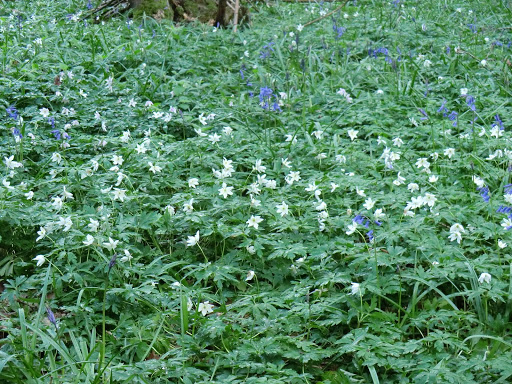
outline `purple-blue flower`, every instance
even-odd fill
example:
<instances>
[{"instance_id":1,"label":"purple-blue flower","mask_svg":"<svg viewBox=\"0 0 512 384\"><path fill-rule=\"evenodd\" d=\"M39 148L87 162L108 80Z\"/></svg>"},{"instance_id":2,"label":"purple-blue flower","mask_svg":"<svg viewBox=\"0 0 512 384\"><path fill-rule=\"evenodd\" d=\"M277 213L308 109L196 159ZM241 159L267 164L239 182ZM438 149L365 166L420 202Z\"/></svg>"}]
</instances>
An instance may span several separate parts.
<instances>
[{"instance_id":1,"label":"purple-blue flower","mask_svg":"<svg viewBox=\"0 0 512 384\"><path fill-rule=\"evenodd\" d=\"M46 309L47 313L47 317L50 323L54 325L56 329L58 329L58 325L54 314L50 308L48 306Z\"/></svg>"}]
</instances>

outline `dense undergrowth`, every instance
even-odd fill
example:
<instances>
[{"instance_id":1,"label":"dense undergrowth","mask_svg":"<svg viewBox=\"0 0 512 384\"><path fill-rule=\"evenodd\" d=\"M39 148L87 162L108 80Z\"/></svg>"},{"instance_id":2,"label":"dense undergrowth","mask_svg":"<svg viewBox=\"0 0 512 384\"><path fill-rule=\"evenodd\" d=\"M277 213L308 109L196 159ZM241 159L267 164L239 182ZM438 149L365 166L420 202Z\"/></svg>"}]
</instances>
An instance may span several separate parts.
<instances>
[{"instance_id":1,"label":"dense undergrowth","mask_svg":"<svg viewBox=\"0 0 512 384\"><path fill-rule=\"evenodd\" d=\"M4 1L0 12L1 80L0 84L2 184L0 188L0 382L13 383L506 383L512 378L510 325L512 197L510 131L511 6L509 1L351 1L339 12L303 28L306 23L337 7L338 3L269 3L253 10L252 24L235 33L197 24L184 25L120 18L96 25L81 18L87 9L87 1Z\"/></svg>"}]
</instances>

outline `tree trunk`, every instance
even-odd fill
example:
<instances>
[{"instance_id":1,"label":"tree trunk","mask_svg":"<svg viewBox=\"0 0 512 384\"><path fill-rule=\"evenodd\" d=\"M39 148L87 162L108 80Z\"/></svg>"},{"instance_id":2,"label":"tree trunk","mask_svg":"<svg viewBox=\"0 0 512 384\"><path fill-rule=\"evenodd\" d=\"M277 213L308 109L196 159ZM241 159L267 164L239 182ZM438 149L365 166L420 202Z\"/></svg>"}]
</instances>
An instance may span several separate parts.
<instances>
[{"instance_id":1,"label":"tree trunk","mask_svg":"<svg viewBox=\"0 0 512 384\"><path fill-rule=\"evenodd\" d=\"M176 22L191 21L196 21L222 27L227 25L233 21L234 12L228 4L228 0L103 0L98 7L91 11L90 16L102 18L107 18L126 10L130 10L135 18L145 15L152 17L159 20L164 19L170 19ZM240 6L239 21L248 14L248 9Z\"/></svg>"}]
</instances>

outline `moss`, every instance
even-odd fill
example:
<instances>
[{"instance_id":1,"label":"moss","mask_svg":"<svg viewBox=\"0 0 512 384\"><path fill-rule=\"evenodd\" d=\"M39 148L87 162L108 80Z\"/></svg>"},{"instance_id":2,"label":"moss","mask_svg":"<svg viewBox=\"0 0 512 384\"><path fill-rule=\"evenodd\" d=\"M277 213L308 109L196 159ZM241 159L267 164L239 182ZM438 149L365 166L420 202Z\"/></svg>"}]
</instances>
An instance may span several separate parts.
<instances>
[{"instance_id":1,"label":"moss","mask_svg":"<svg viewBox=\"0 0 512 384\"><path fill-rule=\"evenodd\" d=\"M197 19L201 22L205 23L215 19L217 11L217 3L213 0L200 0L202 1L184 0L184 8L189 17L192 17Z\"/></svg>"},{"instance_id":2,"label":"moss","mask_svg":"<svg viewBox=\"0 0 512 384\"><path fill-rule=\"evenodd\" d=\"M141 0L134 10L133 15L135 18L142 17L144 14L158 19L173 19L173 12L169 5L167 0Z\"/></svg>"}]
</instances>

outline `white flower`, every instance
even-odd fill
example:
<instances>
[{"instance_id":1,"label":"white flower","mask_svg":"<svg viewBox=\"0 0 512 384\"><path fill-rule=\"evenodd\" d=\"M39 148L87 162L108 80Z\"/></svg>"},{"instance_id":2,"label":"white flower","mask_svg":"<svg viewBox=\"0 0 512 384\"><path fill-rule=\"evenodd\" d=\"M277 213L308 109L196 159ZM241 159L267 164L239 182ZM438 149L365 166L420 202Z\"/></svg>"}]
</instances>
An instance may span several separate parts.
<instances>
[{"instance_id":1,"label":"white flower","mask_svg":"<svg viewBox=\"0 0 512 384\"><path fill-rule=\"evenodd\" d=\"M356 187L356 192L359 196L364 197L366 197L365 191L362 189L358 189L360 188Z\"/></svg>"},{"instance_id":2,"label":"white flower","mask_svg":"<svg viewBox=\"0 0 512 384\"><path fill-rule=\"evenodd\" d=\"M63 199L57 196L52 198L53 202L51 203L54 208L54 209L59 210L61 209L63 205Z\"/></svg>"},{"instance_id":3,"label":"white flower","mask_svg":"<svg viewBox=\"0 0 512 384\"><path fill-rule=\"evenodd\" d=\"M87 93L85 93L81 88L79 91L80 96L85 97L83 98L87 98Z\"/></svg>"},{"instance_id":4,"label":"white flower","mask_svg":"<svg viewBox=\"0 0 512 384\"><path fill-rule=\"evenodd\" d=\"M155 164L155 166L152 162L148 162L149 167L150 166L149 170L155 174L158 172L158 173L161 172L162 168L159 166Z\"/></svg>"},{"instance_id":5,"label":"white flower","mask_svg":"<svg viewBox=\"0 0 512 384\"><path fill-rule=\"evenodd\" d=\"M130 139L131 135L129 131L123 131L123 133L120 140L124 143L128 143L129 139Z\"/></svg>"},{"instance_id":6,"label":"white flower","mask_svg":"<svg viewBox=\"0 0 512 384\"><path fill-rule=\"evenodd\" d=\"M418 191L419 189L419 185L416 183L409 183L408 186L408 190L411 192Z\"/></svg>"},{"instance_id":7,"label":"white flower","mask_svg":"<svg viewBox=\"0 0 512 384\"><path fill-rule=\"evenodd\" d=\"M333 193L339 186L339 185L333 182L331 182L330 185L331 185L331 189L330 192Z\"/></svg>"},{"instance_id":8,"label":"white flower","mask_svg":"<svg viewBox=\"0 0 512 384\"><path fill-rule=\"evenodd\" d=\"M492 276L488 273L484 272L485 273L482 273L478 279L478 282L481 284L486 283L490 283L491 281Z\"/></svg>"},{"instance_id":9,"label":"white flower","mask_svg":"<svg viewBox=\"0 0 512 384\"><path fill-rule=\"evenodd\" d=\"M499 137L503 136L504 130L500 129L500 127L498 126L493 126L491 129L491 137L499 138Z\"/></svg>"},{"instance_id":10,"label":"white flower","mask_svg":"<svg viewBox=\"0 0 512 384\"><path fill-rule=\"evenodd\" d=\"M485 60L481 60L480 64L485 67L487 65L487 61Z\"/></svg>"},{"instance_id":11,"label":"white flower","mask_svg":"<svg viewBox=\"0 0 512 384\"><path fill-rule=\"evenodd\" d=\"M425 168L425 169L430 167L430 163L428 162L427 158L419 158L416 163L417 168Z\"/></svg>"},{"instance_id":12,"label":"white flower","mask_svg":"<svg viewBox=\"0 0 512 384\"><path fill-rule=\"evenodd\" d=\"M347 133L349 136L352 142L353 141L357 138L358 131L356 130L351 129L347 131Z\"/></svg>"},{"instance_id":13,"label":"white flower","mask_svg":"<svg viewBox=\"0 0 512 384\"><path fill-rule=\"evenodd\" d=\"M298 24L296 28L298 32L301 32L303 30L304 26L302 24Z\"/></svg>"},{"instance_id":14,"label":"white flower","mask_svg":"<svg viewBox=\"0 0 512 384\"><path fill-rule=\"evenodd\" d=\"M113 155L112 159L112 163L115 165L122 165L124 161L122 156L118 155Z\"/></svg>"},{"instance_id":15,"label":"white flower","mask_svg":"<svg viewBox=\"0 0 512 384\"><path fill-rule=\"evenodd\" d=\"M403 184L406 179L404 177L400 176L400 172L398 172L397 179L393 181L393 184L397 186L401 185L402 184Z\"/></svg>"},{"instance_id":16,"label":"white flower","mask_svg":"<svg viewBox=\"0 0 512 384\"><path fill-rule=\"evenodd\" d=\"M255 272L251 270L247 273L247 275L245 281L250 281L254 278L255 274Z\"/></svg>"},{"instance_id":17,"label":"white flower","mask_svg":"<svg viewBox=\"0 0 512 384\"><path fill-rule=\"evenodd\" d=\"M213 144L214 144L220 141L221 137L221 136L216 133L213 134L208 136L208 140Z\"/></svg>"},{"instance_id":18,"label":"white flower","mask_svg":"<svg viewBox=\"0 0 512 384\"><path fill-rule=\"evenodd\" d=\"M374 201L370 198L369 198L365 200L365 204L363 206L368 210L372 209L376 202L377 201Z\"/></svg>"},{"instance_id":19,"label":"white flower","mask_svg":"<svg viewBox=\"0 0 512 384\"><path fill-rule=\"evenodd\" d=\"M30 200L33 198L34 194L34 192L32 191L30 191L24 194L27 199Z\"/></svg>"},{"instance_id":20,"label":"white flower","mask_svg":"<svg viewBox=\"0 0 512 384\"><path fill-rule=\"evenodd\" d=\"M54 152L56 153L53 153L51 158L52 162L56 162L59 165L62 160L62 156L58 153Z\"/></svg>"},{"instance_id":21,"label":"white flower","mask_svg":"<svg viewBox=\"0 0 512 384\"><path fill-rule=\"evenodd\" d=\"M429 60L425 60L423 64L425 68L426 66L427 68L431 66L432 64L433 63Z\"/></svg>"},{"instance_id":22,"label":"white flower","mask_svg":"<svg viewBox=\"0 0 512 384\"><path fill-rule=\"evenodd\" d=\"M47 108L41 108L40 111L41 116L44 116L42 117L47 118L49 115L49 109Z\"/></svg>"},{"instance_id":23,"label":"white flower","mask_svg":"<svg viewBox=\"0 0 512 384\"><path fill-rule=\"evenodd\" d=\"M14 159L14 155L9 156L11 157L4 157L4 160L6 165L8 169L14 169L19 167L23 167L22 163L12 160Z\"/></svg>"},{"instance_id":24,"label":"white flower","mask_svg":"<svg viewBox=\"0 0 512 384\"><path fill-rule=\"evenodd\" d=\"M350 295L355 295L359 293L360 293L361 289L360 288L360 284L358 283L353 283L352 281L351 286L351 290Z\"/></svg>"},{"instance_id":25,"label":"white flower","mask_svg":"<svg viewBox=\"0 0 512 384\"><path fill-rule=\"evenodd\" d=\"M86 237L86 240L83 241L83 244L87 246L92 245L94 241L94 237L92 235L88 234Z\"/></svg>"},{"instance_id":26,"label":"white flower","mask_svg":"<svg viewBox=\"0 0 512 384\"><path fill-rule=\"evenodd\" d=\"M191 188L195 189L198 184L199 186L199 180L196 178L192 178L188 180L188 186Z\"/></svg>"},{"instance_id":27,"label":"white flower","mask_svg":"<svg viewBox=\"0 0 512 384\"><path fill-rule=\"evenodd\" d=\"M291 162L287 159L289 158L282 158L281 161L282 165L288 168L291 168Z\"/></svg>"},{"instance_id":28,"label":"white flower","mask_svg":"<svg viewBox=\"0 0 512 384\"><path fill-rule=\"evenodd\" d=\"M136 149L135 149L138 154L145 154L147 152L147 148L145 146L143 142L142 144L138 144L136 145Z\"/></svg>"},{"instance_id":29,"label":"white flower","mask_svg":"<svg viewBox=\"0 0 512 384\"><path fill-rule=\"evenodd\" d=\"M233 195L233 188L235 187L228 187L226 183L224 182L219 190L219 195L224 196L222 197L226 198L231 195Z\"/></svg>"},{"instance_id":30,"label":"white flower","mask_svg":"<svg viewBox=\"0 0 512 384\"><path fill-rule=\"evenodd\" d=\"M231 135L233 131L233 129L231 127L227 126L222 129L222 130L225 135L230 136L231 136Z\"/></svg>"},{"instance_id":31,"label":"white flower","mask_svg":"<svg viewBox=\"0 0 512 384\"><path fill-rule=\"evenodd\" d=\"M316 139L321 140L323 135L324 131L320 130L315 130L317 131L313 131L311 135L314 136L315 136Z\"/></svg>"},{"instance_id":32,"label":"white flower","mask_svg":"<svg viewBox=\"0 0 512 384\"><path fill-rule=\"evenodd\" d=\"M113 240L110 236L108 242L104 242L103 245L106 248L111 251L115 251L116 248L119 242L119 240Z\"/></svg>"},{"instance_id":33,"label":"white flower","mask_svg":"<svg viewBox=\"0 0 512 384\"><path fill-rule=\"evenodd\" d=\"M72 226L72 222L71 217L63 218L65 217L59 217L59 220L58 225L62 227L63 227L63 231L65 232L69 231Z\"/></svg>"},{"instance_id":34,"label":"white flower","mask_svg":"<svg viewBox=\"0 0 512 384\"><path fill-rule=\"evenodd\" d=\"M300 171L290 171L290 173L285 177L285 181L290 185L294 184L292 183L301 179L300 175Z\"/></svg>"},{"instance_id":35,"label":"white flower","mask_svg":"<svg viewBox=\"0 0 512 384\"><path fill-rule=\"evenodd\" d=\"M397 137L392 140L394 145L398 147L402 147L400 146L403 145L404 142L403 141L400 137Z\"/></svg>"},{"instance_id":36,"label":"white flower","mask_svg":"<svg viewBox=\"0 0 512 384\"><path fill-rule=\"evenodd\" d=\"M433 207L437 199L434 194L429 193L425 193L424 197L423 198L423 203L429 206L429 207ZM464 232L464 230L461 231Z\"/></svg>"},{"instance_id":37,"label":"white flower","mask_svg":"<svg viewBox=\"0 0 512 384\"><path fill-rule=\"evenodd\" d=\"M167 211L170 216L173 216L175 213L176 212L174 207L170 205L167 205L164 209Z\"/></svg>"},{"instance_id":38,"label":"white flower","mask_svg":"<svg viewBox=\"0 0 512 384\"><path fill-rule=\"evenodd\" d=\"M67 199L74 199L73 195L72 193L67 191L66 188L66 186L64 186L63 189L62 200L65 201Z\"/></svg>"},{"instance_id":39,"label":"white flower","mask_svg":"<svg viewBox=\"0 0 512 384\"><path fill-rule=\"evenodd\" d=\"M444 155L451 159L451 158L455 153L455 149L453 148L448 148L444 150Z\"/></svg>"},{"instance_id":40,"label":"white flower","mask_svg":"<svg viewBox=\"0 0 512 384\"><path fill-rule=\"evenodd\" d=\"M289 207L284 201L280 204L276 205L277 213L281 215L281 217L288 215L289 211Z\"/></svg>"},{"instance_id":41,"label":"white flower","mask_svg":"<svg viewBox=\"0 0 512 384\"><path fill-rule=\"evenodd\" d=\"M125 255L126 256L124 256L119 260L122 262L124 262L131 261L131 260L133 257L129 251L125 249L124 251Z\"/></svg>"},{"instance_id":42,"label":"white flower","mask_svg":"<svg viewBox=\"0 0 512 384\"><path fill-rule=\"evenodd\" d=\"M213 310L214 306L207 301L203 302L198 305L198 311L202 313L203 316L205 316L210 313L213 313Z\"/></svg>"},{"instance_id":43,"label":"white flower","mask_svg":"<svg viewBox=\"0 0 512 384\"><path fill-rule=\"evenodd\" d=\"M508 230L512 228L512 220L509 218L503 218L501 225L505 230Z\"/></svg>"},{"instance_id":44,"label":"white flower","mask_svg":"<svg viewBox=\"0 0 512 384\"><path fill-rule=\"evenodd\" d=\"M190 201L184 204L183 209L185 212L190 213L194 210L193 204L194 200L195 199L191 199Z\"/></svg>"},{"instance_id":45,"label":"white flower","mask_svg":"<svg viewBox=\"0 0 512 384\"><path fill-rule=\"evenodd\" d=\"M308 184L308 187L305 188L305 191L312 192L314 192L318 187L313 183Z\"/></svg>"},{"instance_id":46,"label":"white flower","mask_svg":"<svg viewBox=\"0 0 512 384\"><path fill-rule=\"evenodd\" d=\"M465 96L468 95L469 90L466 88L461 88L460 90L460 94L461 96Z\"/></svg>"},{"instance_id":47,"label":"white flower","mask_svg":"<svg viewBox=\"0 0 512 384\"><path fill-rule=\"evenodd\" d=\"M262 165L262 161L263 160L260 159L256 160L254 167L253 165L253 170L259 173L264 173L266 169L266 167Z\"/></svg>"},{"instance_id":48,"label":"white flower","mask_svg":"<svg viewBox=\"0 0 512 384\"><path fill-rule=\"evenodd\" d=\"M188 236L188 238L186 244L189 247L195 246L199 241L200 237L199 231L198 230L194 236Z\"/></svg>"},{"instance_id":49,"label":"white flower","mask_svg":"<svg viewBox=\"0 0 512 384\"><path fill-rule=\"evenodd\" d=\"M252 194L250 195L251 201L251 207L257 207L261 206L261 201L254 198Z\"/></svg>"},{"instance_id":50,"label":"white flower","mask_svg":"<svg viewBox=\"0 0 512 384\"><path fill-rule=\"evenodd\" d=\"M36 239L36 243L37 242L45 237L47 233L46 229L44 227L40 227L39 231L37 232L38 236Z\"/></svg>"},{"instance_id":51,"label":"white flower","mask_svg":"<svg viewBox=\"0 0 512 384\"><path fill-rule=\"evenodd\" d=\"M352 222L347 228L349 229L346 232L347 235L351 235L352 234L356 231L357 227L358 226L356 222Z\"/></svg>"},{"instance_id":52,"label":"white flower","mask_svg":"<svg viewBox=\"0 0 512 384\"><path fill-rule=\"evenodd\" d=\"M194 128L194 130L198 136L202 137L206 137L207 135L206 133L202 132L203 131L199 128Z\"/></svg>"},{"instance_id":53,"label":"white flower","mask_svg":"<svg viewBox=\"0 0 512 384\"><path fill-rule=\"evenodd\" d=\"M114 196L114 200L119 200L122 202L124 202L124 200L126 197L126 190L117 188L114 188L113 194Z\"/></svg>"},{"instance_id":54,"label":"white flower","mask_svg":"<svg viewBox=\"0 0 512 384\"><path fill-rule=\"evenodd\" d=\"M39 267L43 265L45 263L46 259L44 255L37 255L33 260L37 261L36 266Z\"/></svg>"},{"instance_id":55,"label":"white flower","mask_svg":"<svg viewBox=\"0 0 512 384\"><path fill-rule=\"evenodd\" d=\"M90 223L88 225L89 229L93 232L97 232L99 227L99 221L95 220L91 218L90 219Z\"/></svg>"},{"instance_id":56,"label":"white flower","mask_svg":"<svg viewBox=\"0 0 512 384\"><path fill-rule=\"evenodd\" d=\"M507 247L507 243L500 239L498 241L498 247L501 249L503 249Z\"/></svg>"},{"instance_id":57,"label":"white flower","mask_svg":"<svg viewBox=\"0 0 512 384\"><path fill-rule=\"evenodd\" d=\"M438 176L434 175L431 175L429 178L429 182L432 183L434 183L438 181Z\"/></svg>"},{"instance_id":58,"label":"white flower","mask_svg":"<svg viewBox=\"0 0 512 384\"><path fill-rule=\"evenodd\" d=\"M260 224L263 220L260 216L256 215L257 216L252 215L247 221L248 227L253 227L256 229L260 228L259 227L259 222Z\"/></svg>"},{"instance_id":59,"label":"white flower","mask_svg":"<svg viewBox=\"0 0 512 384\"><path fill-rule=\"evenodd\" d=\"M458 223L454 223L450 228L450 233L449 237L450 241L455 241L455 240L460 244L462 239L462 235L465 231L464 227L460 224Z\"/></svg>"},{"instance_id":60,"label":"white flower","mask_svg":"<svg viewBox=\"0 0 512 384\"><path fill-rule=\"evenodd\" d=\"M376 209L374 213L374 218L377 220L381 219L386 216L385 215L383 212L383 209L379 208L380 209Z\"/></svg>"}]
</instances>

